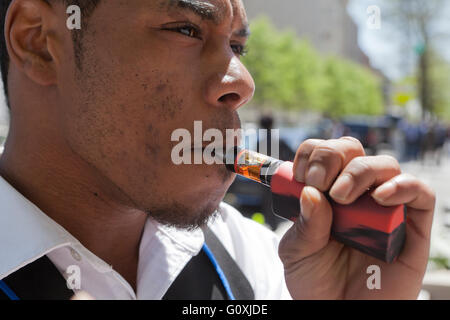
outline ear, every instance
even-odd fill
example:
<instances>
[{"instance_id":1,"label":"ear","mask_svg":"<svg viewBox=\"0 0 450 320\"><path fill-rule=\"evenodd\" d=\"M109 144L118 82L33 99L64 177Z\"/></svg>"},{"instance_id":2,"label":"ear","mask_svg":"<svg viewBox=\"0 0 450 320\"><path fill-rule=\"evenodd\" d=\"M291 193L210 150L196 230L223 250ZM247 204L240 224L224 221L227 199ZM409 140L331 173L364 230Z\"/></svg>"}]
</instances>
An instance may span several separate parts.
<instances>
[{"instance_id":1,"label":"ear","mask_svg":"<svg viewBox=\"0 0 450 320\"><path fill-rule=\"evenodd\" d=\"M29 79L38 84L44 86L52 85L56 83L57 75L57 58L55 54L55 45L53 37L57 34L54 29L57 27L56 12L49 4L42 0L13 0L8 10L5 22L5 34L10 63L23 72Z\"/></svg>"}]
</instances>

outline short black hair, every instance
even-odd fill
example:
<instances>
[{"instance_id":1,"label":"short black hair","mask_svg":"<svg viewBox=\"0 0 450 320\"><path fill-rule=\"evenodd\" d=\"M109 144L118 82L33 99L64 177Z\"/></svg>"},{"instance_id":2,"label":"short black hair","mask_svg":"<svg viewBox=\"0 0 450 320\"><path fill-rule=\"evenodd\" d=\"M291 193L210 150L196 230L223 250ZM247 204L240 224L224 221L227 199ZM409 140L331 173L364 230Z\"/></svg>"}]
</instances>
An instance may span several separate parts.
<instances>
[{"instance_id":1,"label":"short black hair","mask_svg":"<svg viewBox=\"0 0 450 320\"><path fill-rule=\"evenodd\" d=\"M0 0L0 65L5 96L9 107L8 96L8 88L7 83L9 63L9 58L6 45L6 40L4 34L4 28L7 11L13 0ZM53 2L61 2L68 6L71 5L76 5L80 7L84 26L87 22L92 13L101 0L43 0L50 4ZM83 28L80 30L73 30L72 37L74 42L75 60L78 67L81 68L82 46L81 44L83 33L86 28Z\"/></svg>"}]
</instances>

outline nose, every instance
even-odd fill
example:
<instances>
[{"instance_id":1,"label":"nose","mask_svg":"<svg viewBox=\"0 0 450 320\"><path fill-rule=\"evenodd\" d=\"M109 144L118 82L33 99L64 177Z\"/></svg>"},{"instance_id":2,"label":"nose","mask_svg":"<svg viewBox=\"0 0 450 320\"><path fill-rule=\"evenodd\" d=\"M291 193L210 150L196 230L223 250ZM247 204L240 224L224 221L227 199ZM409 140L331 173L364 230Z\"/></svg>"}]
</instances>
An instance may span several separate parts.
<instances>
[{"instance_id":1,"label":"nose","mask_svg":"<svg viewBox=\"0 0 450 320\"><path fill-rule=\"evenodd\" d=\"M212 72L206 81L205 98L210 106L231 108L235 110L247 103L253 97L255 89L255 84L253 79L249 72L240 60L235 55L228 60L227 63L221 64L224 66L218 71Z\"/></svg>"}]
</instances>

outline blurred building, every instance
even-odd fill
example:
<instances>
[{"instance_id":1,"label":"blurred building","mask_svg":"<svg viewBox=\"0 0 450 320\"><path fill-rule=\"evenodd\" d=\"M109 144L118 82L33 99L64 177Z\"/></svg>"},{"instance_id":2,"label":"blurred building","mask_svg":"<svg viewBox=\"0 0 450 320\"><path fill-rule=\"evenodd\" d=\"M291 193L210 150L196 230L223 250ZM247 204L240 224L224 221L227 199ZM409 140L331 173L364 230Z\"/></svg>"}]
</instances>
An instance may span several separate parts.
<instances>
[{"instance_id":1,"label":"blurred building","mask_svg":"<svg viewBox=\"0 0 450 320\"><path fill-rule=\"evenodd\" d=\"M243 0L245 6L247 10L247 15L250 20L261 15L267 15L279 29L290 28L297 32L299 36L307 38L322 54L333 54L367 66L369 66L369 59L360 48L358 44L358 31L357 26L350 16L347 11L348 0L283 0L279 1L271 0Z\"/></svg>"}]
</instances>

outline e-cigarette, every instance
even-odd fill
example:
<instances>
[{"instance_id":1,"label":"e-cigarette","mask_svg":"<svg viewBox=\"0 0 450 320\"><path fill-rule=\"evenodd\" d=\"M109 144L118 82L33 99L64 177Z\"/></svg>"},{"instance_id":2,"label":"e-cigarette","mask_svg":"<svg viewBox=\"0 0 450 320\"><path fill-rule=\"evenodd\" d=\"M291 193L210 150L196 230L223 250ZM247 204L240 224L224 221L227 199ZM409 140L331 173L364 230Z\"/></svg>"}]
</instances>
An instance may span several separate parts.
<instances>
[{"instance_id":1,"label":"e-cigarette","mask_svg":"<svg viewBox=\"0 0 450 320\"><path fill-rule=\"evenodd\" d=\"M404 243L406 232L406 205L401 205L389 207L381 206L367 192L350 205L342 205L335 202L327 195L333 211L333 220L331 232L331 236L339 242L384 261L391 262L395 260L401 251ZM299 199L305 184L295 180L293 170L293 163L288 161L282 161L262 154L237 147L235 147L223 154L216 153L216 157L221 159L229 170L247 178L270 187L272 195L272 205L273 213L280 217L294 221L299 217L301 211Z\"/></svg>"}]
</instances>

